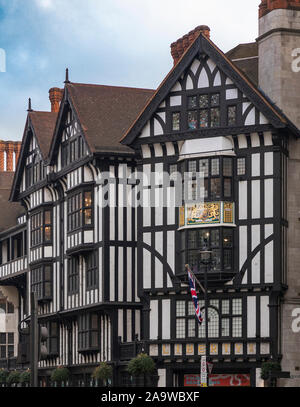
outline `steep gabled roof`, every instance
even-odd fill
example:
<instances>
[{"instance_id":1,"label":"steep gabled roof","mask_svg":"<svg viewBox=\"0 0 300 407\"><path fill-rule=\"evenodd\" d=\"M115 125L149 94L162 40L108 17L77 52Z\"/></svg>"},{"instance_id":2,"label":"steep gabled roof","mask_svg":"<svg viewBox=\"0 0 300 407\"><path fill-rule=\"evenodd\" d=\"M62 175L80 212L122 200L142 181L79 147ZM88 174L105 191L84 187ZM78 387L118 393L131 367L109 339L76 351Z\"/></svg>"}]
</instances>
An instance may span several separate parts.
<instances>
[{"instance_id":1,"label":"steep gabled roof","mask_svg":"<svg viewBox=\"0 0 300 407\"><path fill-rule=\"evenodd\" d=\"M11 192L9 200L13 201L16 199L17 193L22 177L22 171L25 165L26 159L26 152L29 147L30 137L32 133L37 141L43 160L46 161L53 136L54 131L57 118L57 113L48 112L30 111L27 116L26 124L25 125L20 153L13 181L12 186Z\"/></svg>"},{"instance_id":2,"label":"steep gabled roof","mask_svg":"<svg viewBox=\"0 0 300 407\"><path fill-rule=\"evenodd\" d=\"M249 99L268 119L271 124L276 128L288 128L298 137L300 137L300 133L297 128L285 115L262 91L258 89L240 69L207 37L202 32L198 35L186 50L165 78L145 107L120 140L122 144L130 146L139 135L144 126L154 113L159 106L167 96L170 91L180 77L192 62L197 55L204 54L208 55L241 90Z\"/></svg>"},{"instance_id":3,"label":"steep gabled roof","mask_svg":"<svg viewBox=\"0 0 300 407\"><path fill-rule=\"evenodd\" d=\"M74 110L88 145L91 153L125 153L134 154L133 150L126 146L122 145L119 141L122 135L134 120L153 94L155 90L124 87L74 83L67 83L65 89L65 94L64 99L69 101L71 106ZM59 122L57 126L51 147L50 158L51 162L55 156L54 152L58 145ZM63 107L61 107L60 118L62 111Z\"/></svg>"},{"instance_id":4,"label":"steep gabled roof","mask_svg":"<svg viewBox=\"0 0 300 407\"><path fill-rule=\"evenodd\" d=\"M29 119L32 126L33 131L38 143L43 159L46 160L48 156L57 118L57 113L36 111L32 111L28 113Z\"/></svg>"},{"instance_id":5,"label":"steep gabled roof","mask_svg":"<svg viewBox=\"0 0 300 407\"><path fill-rule=\"evenodd\" d=\"M12 172L0 172L0 204L1 208L0 215L0 232L17 225L17 217L24 214L25 210L19 202L15 203L9 202L9 197L13 181L14 173Z\"/></svg>"}]
</instances>

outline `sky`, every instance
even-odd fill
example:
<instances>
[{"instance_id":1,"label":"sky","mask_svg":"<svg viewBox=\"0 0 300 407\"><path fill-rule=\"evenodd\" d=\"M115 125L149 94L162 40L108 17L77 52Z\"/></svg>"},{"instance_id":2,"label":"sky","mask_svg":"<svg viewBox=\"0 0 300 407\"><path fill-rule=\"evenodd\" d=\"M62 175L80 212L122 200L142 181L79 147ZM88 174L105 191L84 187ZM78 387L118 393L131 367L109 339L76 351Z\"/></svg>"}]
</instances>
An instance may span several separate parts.
<instances>
[{"instance_id":1,"label":"sky","mask_svg":"<svg viewBox=\"0 0 300 407\"><path fill-rule=\"evenodd\" d=\"M222 51L226 52L240 43L254 42L258 35L258 7L260 0L243 1L236 0L112 0L0 0L0 140L21 140L27 115L28 97L32 99L33 110L50 111L48 92L51 87L63 87L66 66L70 70L70 81L75 82L156 89L173 65L170 49L170 44L199 25L208 25L211 30L211 38Z\"/></svg>"}]
</instances>

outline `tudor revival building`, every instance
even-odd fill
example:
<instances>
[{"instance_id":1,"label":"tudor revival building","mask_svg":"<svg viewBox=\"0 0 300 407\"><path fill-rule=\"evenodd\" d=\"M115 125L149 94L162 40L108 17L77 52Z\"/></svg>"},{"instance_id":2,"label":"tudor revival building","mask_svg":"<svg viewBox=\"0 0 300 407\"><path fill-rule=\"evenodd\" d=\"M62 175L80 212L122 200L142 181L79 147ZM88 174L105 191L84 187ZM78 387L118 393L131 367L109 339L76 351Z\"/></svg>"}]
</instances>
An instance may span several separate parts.
<instances>
[{"instance_id":1,"label":"tudor revival building","mask_svg":"<svg viewBox=\"0 0 300 407\"><path fill-rule=\"evenodd\" d=\"M39 375L41 383L46 384L53 369L59 365L69 366L74 385L88 384L94 367L102 360L114 366L113 384L127 384L126 365L137 352L144 350L154 358L158 369L159 386L191 385L198 374L201 355L208 355L222 383L261 386L259 370L263 362L272 358L281 362L283 369L294 373L300 365L300 355L297 348L298 336L291 329L293 309L299 307L299 182L299 75L291 69L291 56L300 34L300 1L262 1L260 8L260 32L256 43L239 45L224 55L211 40L209 27L200 26L171 45L174 66L156 91L151 90L71 83L67 76L64 89L50 89L51 112L29 111L10 199L23 205L26 210L26 219L13 229L1 232L2 258L0 281L5 290L13 288L20 321L30 314L30 291L35 291L39 301L39 323L49 328L48 358L40 363ZM188 262L201 282L206 272L208 277L209 317L207 339L204 325L197 325L187 283L185 266ZM192 173L191 180L183 182L184 192L179 208L170 204L181 174ZM199 252L208 245L211 252L211 263L203 269ZM194 175L202 172L204 183L199 201ZM281 380L280 385L299 386L299 379ZM168 172L172 181L166 186L162 174ZM204 297L199 292L200 305L204 307ZM131 205L142 197L143 205ZM149 206L150 197L158 204ZM138 181L138 173L145 175Z\"/></svg>"}]
</instances>

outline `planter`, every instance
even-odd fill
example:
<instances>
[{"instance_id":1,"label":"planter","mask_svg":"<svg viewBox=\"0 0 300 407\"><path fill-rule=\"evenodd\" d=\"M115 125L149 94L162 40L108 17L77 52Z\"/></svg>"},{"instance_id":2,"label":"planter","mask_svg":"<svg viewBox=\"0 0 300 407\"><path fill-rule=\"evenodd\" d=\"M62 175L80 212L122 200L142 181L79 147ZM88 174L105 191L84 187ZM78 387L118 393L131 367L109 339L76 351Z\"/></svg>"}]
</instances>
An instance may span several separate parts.
<instances>
[{"instance_id":1,"label":"planter","mask_svg":"<svg viewBox=\"0 0 300 407\"><path fill-rule=\"evenodd\" d=\"M22 387L29 387L30 383L30 371L29 369L25 371L20 374L20 378L19 382L21 383Z\"/></svg>"},{"instance_id":2,"label":"planter","mask_svg":"<svg viewBox=\"0 0 300 407\"><path fill-rule=\"evenodd\" d=\"M9 386L16 387L16 385L20 383L20 372L15 370L10 372L7 378L7 383Z\"/></svg>"},{"instance_id":3,"label":"planter","mask_svg":"<svg viewBox=\"0 0 300 407\"><path fill-rule=\"evenodd\" d=\"M5 387L7 382L7 378L9 374L9 372L8 371L4 369L0 369L0 387Z\"/></svg>"},{"instance_id":4,"label":"planter","mask_svg":"<svg viewBox=\"0 0 300 407\"><path fill-rule=\"evenodd\" d=\"M129 373L133 378L133 382L136 387L155 387L155 381L156 375L154 375L156 369L155 364L152 358L146 354L142 353L130 361L127 369Z\"/></svg>"}]
</instances>

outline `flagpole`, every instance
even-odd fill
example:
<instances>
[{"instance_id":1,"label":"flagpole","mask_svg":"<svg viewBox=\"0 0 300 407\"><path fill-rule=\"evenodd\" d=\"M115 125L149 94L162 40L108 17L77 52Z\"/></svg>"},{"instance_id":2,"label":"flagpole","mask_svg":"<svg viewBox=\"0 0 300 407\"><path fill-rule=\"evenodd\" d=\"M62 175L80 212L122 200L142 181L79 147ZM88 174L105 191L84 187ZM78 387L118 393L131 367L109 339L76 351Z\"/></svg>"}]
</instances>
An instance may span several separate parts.
<instances>
[{"instance_id":1,"label":"flagpole","mask_svg":"<svg viewBox=\"0 0 300 407\"><path fill-rule=\"evenodd\" d=\"M204 295L205 311L205 342L206 346L205 347L206 363L207 387L209 387L209 378L207 366L208 354L208 344L209 346L208 339L208 306L207 285L207 277L208 265L205 265L206 269L205 268L204 279L204 288L203 286L192 271L188 263L185 266L187 270L191 273L192 276L198 284L202 291Z\"/></svg>"}]
</instances>

